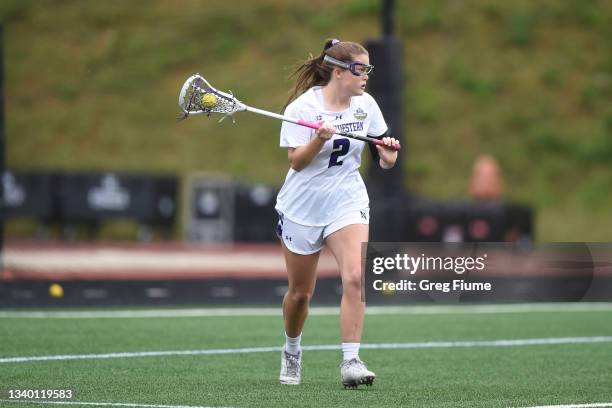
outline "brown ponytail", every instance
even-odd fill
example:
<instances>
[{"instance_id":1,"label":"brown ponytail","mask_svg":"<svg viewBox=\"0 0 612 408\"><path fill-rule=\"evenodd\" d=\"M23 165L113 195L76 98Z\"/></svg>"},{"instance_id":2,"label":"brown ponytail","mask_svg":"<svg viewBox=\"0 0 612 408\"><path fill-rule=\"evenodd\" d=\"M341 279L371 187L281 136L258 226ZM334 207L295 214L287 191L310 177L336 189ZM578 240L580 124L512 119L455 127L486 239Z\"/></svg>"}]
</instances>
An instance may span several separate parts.
<instances>
[{"instance_id":1,"label":"brown ponytail","mask_svg":"<svg viewBox=\"0 0 612 408\"><path fill-rule=\"evenodd\" d=\"M283 107L283 111L293 100L313 86L325 86L330 80L333 67L323 61L324 56L327 55L344 62L351 62L354 56L362 54L368 54L367 50L360 44L353 42L340 41L333 39L328 39L325 43L323 50L319 56L315 57L312 56L292 73L290 77L298 76L296 82L293 88L290 92L290 96Z\"/></svg>"}]
</instances>

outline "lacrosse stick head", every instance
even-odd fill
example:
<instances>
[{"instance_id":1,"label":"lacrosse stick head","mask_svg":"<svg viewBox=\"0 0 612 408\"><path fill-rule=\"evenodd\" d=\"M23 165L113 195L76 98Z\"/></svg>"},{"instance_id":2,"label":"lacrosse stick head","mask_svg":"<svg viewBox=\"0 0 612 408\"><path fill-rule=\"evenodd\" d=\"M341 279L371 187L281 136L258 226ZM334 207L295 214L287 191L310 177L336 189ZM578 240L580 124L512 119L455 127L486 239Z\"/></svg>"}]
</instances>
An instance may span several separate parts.
<instances>
[{"instance_id":1,"label":"lacrosse stick head","mask_svg":"<svg viewBox=\"0 0 612 408\"><path fill-rule=\"evenodd\" d=\"M236 99L232 94L219 91L210 85L208 81L198 74L195 74L188 78L183 85L180 92L178 102L184 114L183 119L190 115L204 113L208 115L212 113L220 113L224 115L221 120L232 115L236 112L246 110L246 106Z\"/></svg>"}]
</instances>

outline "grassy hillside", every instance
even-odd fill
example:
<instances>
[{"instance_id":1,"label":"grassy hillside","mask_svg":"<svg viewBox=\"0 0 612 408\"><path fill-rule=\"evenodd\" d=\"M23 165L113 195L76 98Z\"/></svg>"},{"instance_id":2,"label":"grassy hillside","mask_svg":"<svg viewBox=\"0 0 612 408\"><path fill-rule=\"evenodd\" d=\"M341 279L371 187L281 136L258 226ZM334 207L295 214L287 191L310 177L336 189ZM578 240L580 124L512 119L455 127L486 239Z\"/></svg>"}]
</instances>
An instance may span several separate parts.
<instances>
[{"instance_id":1,"label":"grassy hillside","mask_svg":"<svg viewBox=\"0 0 612 408\"><path fill-rule=\"evenodd\" d=\"M185 174L192 171L222 171L241 178L281 185L287 168L286 152L278 147L279 122L245 113L236 117L236 124L197 117L177 124L177 90L188 75L199 71L221 90L231 89L239 98L255 106L279 111L291 85L288 75L300 60L319 51L326 37L363 41L380 36L379 0L282 1L278 0L216 2L188 1L14 1L4 0L0 5L5 31L5 72L7 165L16 168L152 170ZM404 43L405 185L416 193L439 198L466 198L471 164L478 153L490 152L500 160L506 181L506 197L531 203L538 211L538 238L542 240L575 241L612 240L612 74L612 3L607 1L553 0L507 2L468 0L446 1L396 2L396 31Z\"/></svg>"}]
</instances>

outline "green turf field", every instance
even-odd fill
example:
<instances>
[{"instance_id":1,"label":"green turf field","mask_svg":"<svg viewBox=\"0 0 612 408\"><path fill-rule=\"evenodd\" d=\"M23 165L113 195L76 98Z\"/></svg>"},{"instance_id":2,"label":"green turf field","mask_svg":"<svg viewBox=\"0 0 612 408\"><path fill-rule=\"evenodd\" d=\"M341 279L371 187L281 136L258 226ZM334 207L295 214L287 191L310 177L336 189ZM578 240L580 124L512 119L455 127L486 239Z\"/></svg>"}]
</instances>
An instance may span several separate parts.
<instances>
[{"instance_id":1,"label":"green turf field","mask_svg":"<svg viewBox=\"0 0 612 408\"><path fill-rule=\"evenodd\" d=\"M282 407L387 407L514 407L565 404L612 403L612 338L593 343L492 346L475 343L468 347L452 345L424 348L423 342L535 339L552 339L576 337L612 336L612 306L600 310L511 312L484 313L465 310L460 313L431 309L434 313L395 312L367 316L363 344L379 344L387 348L362 350L361 357L378 376L374 386L345 391L339 381L340 350L305 350L304 355L303 383L298 386L280 386L277 381L280 352L252 349L281 346L283 330L280 316L253 315L180 317L82 318L30 318L0 315L0 387L6 399L8 389L73 389L76 395L73 401L141 406ZM40 361L2 361L8 357L64 355L84 355L106 353L253 348L249 351L221 354L169 355ZM314 314L309 317L303 338L303 346L338 345L338 315ZM1 407L67 406L3 401ZM401 348L388 348L391 343Z\"/></svg>"}]
</instances>

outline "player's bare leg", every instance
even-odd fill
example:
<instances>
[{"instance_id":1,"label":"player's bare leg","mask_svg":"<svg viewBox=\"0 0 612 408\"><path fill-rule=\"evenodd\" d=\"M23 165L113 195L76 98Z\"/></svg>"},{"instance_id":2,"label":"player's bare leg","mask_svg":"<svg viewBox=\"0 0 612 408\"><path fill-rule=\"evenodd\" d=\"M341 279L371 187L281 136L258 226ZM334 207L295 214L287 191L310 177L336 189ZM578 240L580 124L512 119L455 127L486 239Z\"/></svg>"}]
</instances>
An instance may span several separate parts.
<instances>
[{"instance_id":1,"label":"player's bare leg","mask_svg":"<svg viewBox=\"0 0 612 408\"><path fill-rule=\"evenodd\" d=\"M308 312L308 308L310 300L314 291L316 280L316 269L319 257L319 253L308 255L302 255L296 254L288 250L283 242L282 244L288 275L288 289L283 300L283 314L286 334L292 337L300 335L302 331Z\"/></svg>"},{"instance_id":2,"label":"player's bare leg","mask_svg":"<svg viewBox=\"0 0 612 408\"><path fill-rule=\"evenodd\" d=\"M319 257L319 253L308 255L299 255L288 250L285 245L281 242L283 250L288 274L288 289L283 300L283 316L287 341L294 340L299 341L308 312L309 303L315 288L316 278L316 269ZM297 349L292 353L287 351L290 344L286 343L281 355L281 371L279 379L282 384L299 384L301 380L301 350Z\"/></svg>"},{"instance_id":3,"label":"player's bare leg","mask_svg":"<svg viewBox=\"0 0 612 408\"><path fill-rule=\"evenodd\" d=\"M361 257L362 243L367 242L369 227L365 224L353 224L345 227L329 235L326 240L326 244L336 259L340 270L343 289L340 311L341 334L343 342L361 342L365 309L365 304L362 300L362 284Z\"/></svg>"},{"instance_id":4,"label":"player's bare leg","mask_svg":"<svg viewBox=\"0 0 612 408\"><path fill-rule=\"evenodd\" d=\"M367 242L368 238L369 226L365 224L353 224L345 227L329 235L326 240L327 245L334 255L339 265L343 287L343 291L340 310L340 317L341 333L343 344L344 360L341 365L341 378L344 385L350 387L356 387L361 384L371 385L376 375L368 369L358 356L358 351L363 329L365 310L365 303L362 298L362 272L361 268L362 258L361 254L362 248L362 243Z\"/></svg>"}]
</instances>

